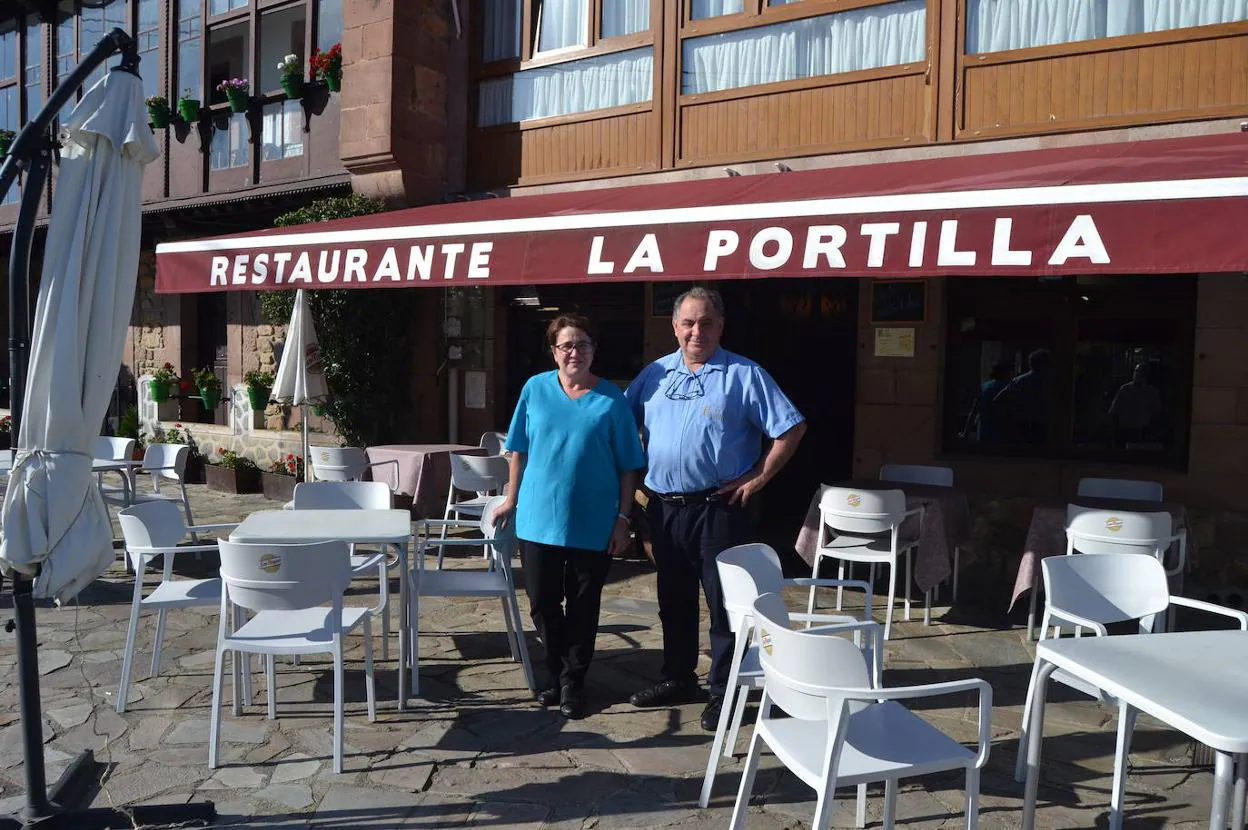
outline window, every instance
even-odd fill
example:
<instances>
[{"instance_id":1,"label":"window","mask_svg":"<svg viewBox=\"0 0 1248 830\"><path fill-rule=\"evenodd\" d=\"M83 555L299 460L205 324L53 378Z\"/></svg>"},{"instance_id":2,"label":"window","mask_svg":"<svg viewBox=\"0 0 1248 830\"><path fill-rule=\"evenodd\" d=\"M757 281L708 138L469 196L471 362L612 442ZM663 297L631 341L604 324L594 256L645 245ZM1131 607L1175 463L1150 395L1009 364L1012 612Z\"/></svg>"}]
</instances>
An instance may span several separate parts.
<instances>
[{"instance_id":1,"label":"window","mask_svg":"<svg viewBox=\"0 0 1248 830\"><path fill-rule=\"evenodd\" d=\"M233 78L248 78L251 56L249 22L244 20L236 23L210 28L207 36L208 100L213 103L221 103L226 101L226 94L217 90L218 84L225 80Z\"/></svg>"},{"instance_id":2,"label":"window","mask_svg":"<svg viewBox=\"0 0 1248 830\"><path fill-rule=\"evenodd\" d=\"M27 16L25 38L24 112L26 121L31 120L40 110L44 101L43 92L43 42L41 22L38 16L34 14Z\"/></svg>"},{"instance_id":3,"label":"window","mask_svg":"<svg viewBox=\"0 0 1248 830\"><path fill-rule=\"evenodd\" d=\"M272 161L301 156L303 152L303 111L298 101L284 100L265 105L263 109L262 136L262 160Z\"/></svg>"},{"instance_id":4,"label":"window","mask_svg":"<svg viewBox=\"0 0 1248 830\"><path fill-rule=\"evenodd\" d=\"M341 42L343 29L342 0L318 0L317 13L316 47L323 51L327 51L335 44Z\"/></svg>"},{"instance_id":5,"label":"window","mask_svg":"<svg viewBox=\"0 0 1248 830\"><path fill-rule=\"evenodd\" d=\"M234 10L247 7L249 0L209 0L208 12L210 16L224 14Z\"/></svg>"},{"instance_id":6,"label":"window","mask_svg":"<svg viewBox=\"0 0 1248 830\"><path fill-rule=\"evenodd\" d=\"M55 32L56 80L58 84L70 74L76 66L77 45L76 40L76 20L73 0L60 0L57 9L57 20ZM58 114L58 118L63 122L68 118L76 103L76 98L71 96Z\"/></svg>"},{"instance_id":7,"label":"window","mask_svg":"<svg viewBox=\"0 0 1248 830\"><path fill-rule=\"evenodd\" d=\"M306 26L306 14L304 6L295 6L280 11L262 14L260 18L260 79L255 91L268 93L280 90L280 72L277 66L287 54L295 54L304 64L304 42Z\"/></svg>"},{"instance_id":8,"label":"window","mask_svg":"<svg viewBox=\"0 0 1248 830\"><path fill-rule=\"evenodd\" d=\"M527 70L504 77L484 80L479 84L478 125L482 127L531 119L570 114L649 101L653 91L653 51L651 46Z\"/></svg>"},{"instance_id":9,"label":"window","mask_svg":"<svg viewBox=\"0 0 1248 830\"><path fill-rule=\"evenodd\" d=\"M695 20L740 13L744 11L743 0L693 0L691 10L691 18Z\"/></svg>"},{"instance_id":10,"label":"window","mask_svg":"<svg viewBox=\"0 0 1248 830\"><path fill-rule=\"evenodd\" d=\"M589 41L588 21L589 17L589 0L540 0L536 9L537 27L537 44L534 51L538 53L588 45Z\"/></svg>"},{"instance_id":11,"label":"window","mask_svg":"<svg viewBox=\"0 0 1248 830\"><path fill-rule=\"evenodd\" d=\"M650 0L559 0L532 0L531 15L532 32L524 38L522 19L523 0L489 0L484 4L481 30L483 63L522 58L522 43L528 43L534 56L595 46L593 11L601 8L600 32L602 40L646 33L650 30Z\"/></svg>"},{"instance_id":12,"label":"window","mask_svg":"<svg viewBox=\"0 0 1248 830\"><path fill-rule=\"evenodd\" d=\"M23 123L19 106L21 88L19 70L19 43L21 32L16 21L10 20L0 24L0 127L17 132ZM0 202L4 204L12 204L18 201L19 188L11 185Z\"/></svg>"},{"instance_id":13,"label":"window","mask_svg":"<svg viewBox=\"0 0 1248 830\"><path fill-rule=\"evenodd\" d=\"M209 153L209 162L211 170L220 170L246 166L249 160L247 141L249 130L245 113L222 113L213 118L214 128Z\"/></svg>"},{"instance_id":14,"label":"window","mask_svg":"<svg viewBox=\"0 0 1248 830\"><path fill-rule=\"evenodd\" d=\"M682 48L682 94L701 93L922 61L926 53L926 0L904 0L892 3L724 33L685 39Z\"/></svg>"},{"instance_id":15,"label":"window","mask_svg":"<svg viewBox=\"0 0 1248 830\"><path fill-rule=\"evenodd\" d=\"M1092 277L1037 281L1018 279L948 279L949 336L946 358L944 449L1007 456L1041 455L1056 457L1181 466L1187 454L1196 278L1182 277Z\"/></svg>"},{"instance_id":16,"label":"window","mask_svg":"<svg viewBox=\"0 0 1248 830\"><path fill-rule=\"evenodd\" d=\"M201 3L197 0L178 0L178 20L177 75L175 93L170 100L187 95L203 101L201 60L202 34Z\"/></svg>"},{"instance_id":17,"label":"window","mask_svg":"<svg viewBox=\"0 0 1248 830\"><path fill-rule=\"evenodd\" d=\"M966 52L970 54L1036 47L1095 39L1233 22L1248 19L1248 3L1237 0L967 0Z\"/></svg>"},{"instance_id":18,"label":"window","mask_svg":"<svg viewBox=\"0 0 1248 830\"><path fill-rule=\"evenodd\" d=\"M650 30L650 3L646 0L603 0L602 24L601 29L603 38L622 36Z\"/></svg>"},{"instance_id":19,"label":"window","mask_svg":"<svg viewBox=\"0 0 1248 830\"><path fill-rule=\"evenodd\" d=\"M137 17L136 38L145 98L159 94L161 87L161 76L159 16L159 0L137 0Z\"/></svg>"},{"instance_id":20,"label":"window","mask_svg":"<svg viewBox=\"0 0 1248 830\"><path fill-rule=\"evenodd\" d=\"M83 6L80 11L80 23L77 59L80 63L113 28L120 28L126 31L130 31L127 15L126 0L111 0L102 7L96 8ZM106 61L98 66L83 84L83 91L89 89L104 77L110 66L117 65L121 60L117 58L110 62Z\"/></svg>"},{"instance_id":21,"label":"window","mask_svg":"<svg viewBox=\"0 0 1248 830\"><path fill-rule=\"evenodd\" d=\"M482 29L483 37L483 62L520 58L521 52L521 15L520 0L496 0L485 11Z\"/></svg>"}]
</instances>

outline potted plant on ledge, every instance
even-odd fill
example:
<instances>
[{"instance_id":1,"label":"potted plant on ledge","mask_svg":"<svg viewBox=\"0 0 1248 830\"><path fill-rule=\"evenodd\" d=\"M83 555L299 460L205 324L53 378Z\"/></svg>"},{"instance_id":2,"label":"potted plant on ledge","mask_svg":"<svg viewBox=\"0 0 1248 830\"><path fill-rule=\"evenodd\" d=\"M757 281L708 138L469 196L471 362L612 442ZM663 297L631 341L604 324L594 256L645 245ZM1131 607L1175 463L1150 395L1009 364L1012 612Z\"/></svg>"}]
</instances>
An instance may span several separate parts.
<instances>
[{"instance_id":1,"label":"potted plant on ledge","mask_svg":"<svg viewBox=\"0 0 1248 830\"><path fill-rule=\"evenodd\" d=\"M221 82L216 86L217 91L225 94L231 111L235 113L246 113L249 106L249 81L244 78L231 78Z\"/></svg>"},{"instance_id":2,"label":"potted plant on ledge","mask_svg":"<svg viewBox=\"0 0 1248 830\"><path fill-rule=\"evenodd\" d=\"M253 410L262 412L267 406L275 375L266 371L253 370L245 373L244 382L247 387L249 401Z\"/></svg>"},{"instance_id":3,"label":"potted plant on ledge","mask_svg":"<svg viewBox=\"0 0 1248 830\"><path fill-rule=\"evenodd\" d=\"M342 54L341 43L336 43L327 51L323 52L318 48L314 49L309 62L310 76L323 81L329 90L335 92L340 91L342 72Z\"/></svg>"},{"instance_id":4,"label":"potted plant on ledge","mask_svg":"<svg viewBox=\"0 0 1248 830\"><path fill-rule=\"evenodd\" d=\"M7 450L12 448L12 443L13 439L12 432L12 418L9 414L0 418L0 450Z\"/></svg>"},{"instance_id":5,"label":"potted plant on ledge","mask_svg":"<svg viewBox=\"0 0 1248 830\"><path fill-rule=\"evenodd\" d=\"M172 115L168 101L164 96L158 95L146 98L145 102L147 106L151 123L154 128L161 129L168 127Z\"/></svg>"},{"instance_id":6,"label":"potted plant on ledge","mask_svg":"<svg viewBox=\"0 0 1248 830\"><path fill-rule=\"evenodd\" d=\"M188 124L198 122L200 118L200 111L201 103L199 99L195 98L192 89L188 88L183 91L183 95L178 101L177 106L180 117Z\"/></svg>"},{"instance_id":7,"label":"potted plant on ledge","mask_svg":"<svg viewBox=\"0 0 1248 830\"><path fill-rule=\"evenodd\" d=\"M283 501L288 501L294 498L294 489L297 483L304 479L304 457L289 452L285 457L273 462L268 471L262 472L261 477L261 488L265 498Z\"/></svg>"},{"instance_id":8,"label":"potted plant on ledge","mask_svg":"<svg viewBox=\"0 0 1248 830\"><path fill-rule=\"evenodd\" d=\"M278 65L280 76L280 83L287 98L291 100L299 100L303 94L303 81L301 73L301 62L296 54L290 53Z\"/></svg>"},{"instance_id":9,"label":"potted plant on ledge","mask_svg":"<svg viewBox=\"0 0 1248 830\"><path fill-rule=\"evenodd\" d=\"M204 408L209 413L219 405L221 394L221 386L219 378L211 367L193 370L193 378Z\"/></svg>"},{"instance_id":10,"label":"potted plant on ledge","mask_svg":"<svg viewBox=\"0 0 1248 830\"><path fill-rule=\"evenodd\" d=\"M218 447L215 460L211 461L205 468L206 482L209 489L228 493L253 493L259 491L259 469L252 459L222 447Z\"/></svg>"},{"instance_id":11,"label":"potted plant on ledge","mask_svg":"<svg viewBox=\"0 0 1248 830\"><path fill-rule=\"evenodd\" d=\"M160 403L169 399L174 384L178 382L179 378L171 362L166 361L161 367L152 373L152 378L149 384L149 390L153 401Z\"/></svg>"},{"instance_id":12,"label":"potted plant on ledge","mask_svg":"<svg viewBox=\"0 0 1248 830\"><path fill-rule=\"evenodd\" d=\"M16 137L16 132L8 129L0 129L0 157L8 154Z\"/></svg>"}]
</instances>

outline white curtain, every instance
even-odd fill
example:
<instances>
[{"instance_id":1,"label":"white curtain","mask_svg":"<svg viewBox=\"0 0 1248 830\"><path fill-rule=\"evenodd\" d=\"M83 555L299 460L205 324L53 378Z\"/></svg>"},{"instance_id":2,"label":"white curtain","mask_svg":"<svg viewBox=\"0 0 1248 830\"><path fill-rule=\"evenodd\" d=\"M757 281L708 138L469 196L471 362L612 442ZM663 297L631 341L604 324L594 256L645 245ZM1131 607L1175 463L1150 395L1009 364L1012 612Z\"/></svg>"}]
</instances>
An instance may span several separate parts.
<instances>
[{"instance_id":1,"label":"white curtain","mask_svg":"<svg viewBox=\"0 0 1248 830\"><path fill-rule=\"evenodd\" d=\"M303 152L302 135L302 108L299 101L285 100L279 103L268 104L263 109L262 132L262 159L268 161L301 156Z\"/></svg>"},{"instance_id":2,"label":"white curtain","mask_svg":"<svg viewBox=\"0 0 1248 830\"><path fill-rule=\"evenodd\" d=\"M650 0L603 0L602 37L607 38L645 31L650 28Z\"/></svg>"},{"instance_id":3,"label":"white curtain","mask_svg":"<svg viewBox=\"0 0 1248 830\"><path fill-rule=\"evenodd\" d=\"M968 0L966 53L980 53L1032 47L1238 21L1248 19L1248 0Z\"/></svg>"},{"instance_id":4,"label":"white curtain","mask_svg":"<svg viewBox=\"0 0 1248 830\"><path fill-rule=\"evenodd\" d=\"M741 13L743 9L743 0L693 0L691 12L692 19L699 19L715 17L735 13Z\"/></svg>"},{"instance_id":5,"label":"white curtain","mask_svg":"<svg viewBox=\"0 0 1248 830\"><path fill-rule=\"evenodd\" d=\"M504 78L490 79L479 84L478 126L482 127L619 106L651 100L653 92L653 55L651 46L632 50L529 70Z\"/></svg>"},{"instance_id":6,"label":"white curtain","mask_svg":"<svg viewBox=\"0 0 1248 830\"><path fill-rule=\"evenodd\" d=\"M682 94L698 93L862 70L924 60L926 52L926 0L903 1L763 27L685 40L683 55Z\"/></svg>"},{"instance_id":7,"label":"white curtain","mask_svg":"<svg viewBox=\"0 0 1248 830\"><path fill-rule=\"evenodd\" d=\"M538 9L538 42L537 51L541 52L580 45L588 45L588 10L589 0L542 0Z\"/></svg>"},{"instance_id":8,"label":"white curtain","mask_svg":"<svg viewBox=\"0 0 1248 830\"><path fill-rule=\"evenodd\" d=\"M520 0L493 0L484 8L483 33L483 60L487 62L520 57L521 21Z\"/></svg>"}]
</instances>

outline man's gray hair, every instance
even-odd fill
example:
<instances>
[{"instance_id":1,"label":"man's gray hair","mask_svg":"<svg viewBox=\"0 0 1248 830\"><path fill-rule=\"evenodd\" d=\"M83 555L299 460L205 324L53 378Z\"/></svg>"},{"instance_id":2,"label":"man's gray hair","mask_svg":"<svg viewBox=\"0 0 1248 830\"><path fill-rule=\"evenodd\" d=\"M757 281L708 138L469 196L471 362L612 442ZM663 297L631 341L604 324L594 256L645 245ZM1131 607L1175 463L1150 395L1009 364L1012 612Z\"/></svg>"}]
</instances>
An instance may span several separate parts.
<instances>
[{"instance_id":1,"label":"man's gray hair","mask_svg":"<svg viewBox=\"0 0 1248 830\"><path fill-rule=\"evenodd\" d=\"M717 316L723 320L725 316L725 307L721 294L716 290L699 286L695 286L679 295L673 304L672 311L672 320L677 320L679 316L679 311L684 302L688 299L694 299L709 302L714 309Z\"/></svg>"}]
</instances>

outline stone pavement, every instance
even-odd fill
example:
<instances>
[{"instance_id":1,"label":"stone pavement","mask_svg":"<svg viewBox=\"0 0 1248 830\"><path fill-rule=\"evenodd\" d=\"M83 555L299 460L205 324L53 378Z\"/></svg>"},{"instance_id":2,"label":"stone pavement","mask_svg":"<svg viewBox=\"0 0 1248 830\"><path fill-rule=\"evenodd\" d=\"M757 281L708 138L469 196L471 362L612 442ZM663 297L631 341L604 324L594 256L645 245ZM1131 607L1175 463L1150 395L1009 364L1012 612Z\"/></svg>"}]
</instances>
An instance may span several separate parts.
<instances>
[{"instance_id":1,"label":"stone pavement","mask_svg":"<svg viewBox=\"0 0 1248 830\"><path fill-rule=\"evenodd\" d=\"M218 825L260 828L622 828L726 826L733 806L742 759L722 763L710 810L695 805L711 738L698 727L701 704L641 712L626 704L629 693L657 679L661 645L653 571L645 562L623 561L614 564L604 598L597 654L590 677L591 717L571 723L531 701L519 666L510 661L497 601L443 600L422 603L421 696L402 714L394 706L396 659L377 663L379 719L371 725L364 714L361 640L354 638L348 665L345 775L330 772L332 672L324 658L279 665L278 720L266 720L262 677L257 675L256 704L223 720L223 768L207 770L206 751L216 612L170 612L162 676L145 679L155 618L144 616L129 707L123 716L113 711L133 582L119 563L82 595L80 605L39 611L45 750L51 781L83 747L111 766L95 803L115 805L213 800L219 812ZM1033 652L1017 629L969 604L966 609L935 608L933 625L895 624L886 662L885 685L918 684L979 675L994 688L992 756L982 778L981 827L1014 829L1021 821L1021 788L1011 780L1017 733ZM1114 746L1114 713L1055 684L1049 714L1038 827L1093 827L1105 824ZM1137 730L1127 795L1129 828L1188 828L1207 824L1211 771L1192 767L1189 739L1143 718ZM813 792L765 755L746 825L752 828L807 828L813 815ZM13 635L0 632L0 814L23 804L23 789ZM962 777L945 775L909 781L900 790L898 822L906 828L962 827ZM254 509L278 506L257 496L229 496L190 486L199 523L237 521ZM968 743L974 740L974 700L968 696L919 702L921 714ZM853 827L853 798L840 799L834 826ZM882 788L871 788L868 821L879 826ZM350 602L367 605L376 585L356 584ZM186 557L179 571L210 570L213 563ZM465 555L450 564L475 568L481 560ZM540 656L541 646L529 632L530 650ZM737 747L744 754L748 726Z\"/></svg>"}]
</instances>

